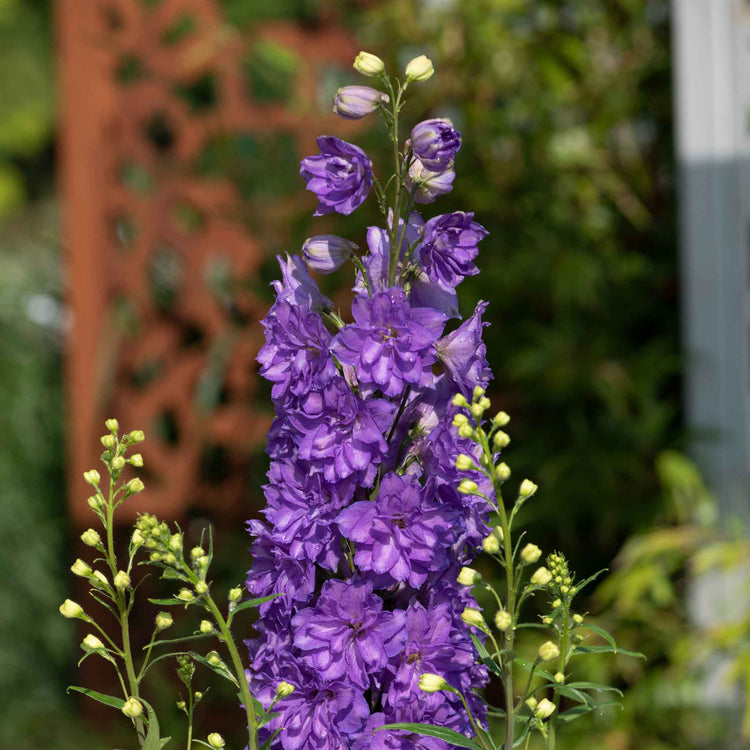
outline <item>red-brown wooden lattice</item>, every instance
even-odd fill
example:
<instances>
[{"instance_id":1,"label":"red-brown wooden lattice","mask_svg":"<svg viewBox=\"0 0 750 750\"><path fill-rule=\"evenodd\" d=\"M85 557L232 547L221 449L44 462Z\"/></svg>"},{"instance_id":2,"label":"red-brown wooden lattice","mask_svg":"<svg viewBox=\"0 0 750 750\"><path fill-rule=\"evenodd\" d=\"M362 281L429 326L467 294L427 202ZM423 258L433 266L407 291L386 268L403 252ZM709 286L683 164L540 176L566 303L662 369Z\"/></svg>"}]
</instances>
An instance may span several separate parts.
<instances>
[{"instance_id":1,"label":"red-brown wooden lattice","mask_svg":"<svg viewBox=\"0 0 750 750\"><path fill-rule=\"evenodd\" d=\"M210 147L235 133L257 134L261 150L268 134L288 134L292 161L315 150L314 136L322 131L347 132L321 97L321 83L330 69L348 70L356 50L351 37L329 18L306 30L291 22L264 22L242 31L228 24L215 0L58 0L57 9L62 113L61 166L69 297L74 322L67 352L70 510L76 525L90 524L81 472L97 465L97 443L106 417L117 416L124 429L143 428L149 440L141 447L146 463L148 492L143 505L165 517L181 517L190 506L238 504L246 494L246 483L259 484L260 477L248 473L248 456L263 443L270 419L267 405L253 405L258 386L253 359L261 343L260 319L267 305L250 283L236 284L237 278L252 282L269 256L283 249L301 205L308 214L315 201L301 190L284 200L244 202L235 181L196 167ZM253 100L246 61L269 50L289 50L298 64L288 71L285 101ZM212 388L220 393L201 408L201 393ZM219 466L208 481L202 468L216 458ZM141 508L135 499L124 506L131 515ZM230 154L223 162L225 172L234 165ZM264 185L255 185L253 194L262 195ZM241 175L252 184L254 175Z\"/></svg>"}]
</instances>

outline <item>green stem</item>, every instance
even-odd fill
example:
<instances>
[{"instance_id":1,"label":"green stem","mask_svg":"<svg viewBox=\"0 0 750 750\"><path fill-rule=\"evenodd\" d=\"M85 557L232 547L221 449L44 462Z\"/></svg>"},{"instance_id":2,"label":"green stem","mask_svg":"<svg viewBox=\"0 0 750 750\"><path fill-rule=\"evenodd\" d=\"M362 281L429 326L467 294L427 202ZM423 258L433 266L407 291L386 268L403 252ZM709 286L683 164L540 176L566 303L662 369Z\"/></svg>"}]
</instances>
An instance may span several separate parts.
<instances>
[{"instance_id":1,"label":"green stem","mask_svg":"<svg viewBox=\"0 0 750 750\"><path fill-rule=\"evenodd\" d=\"M227 623L211 596L206 594L206 603L213 616L231 659L239 685L240 694L246 710L249 739L248 750L257 750L257 729L254 705L243 665Z\"/></svg>"},{"instance_id":2,"label":"green stem","mask_svg":"<svg viewBox=\"0 0 750 750\"><path fill-rule=\"evenodd\" d=\"M564 674L567 664L569 644L569 604L566 600L563 610L563 630L558 667L558 671ZM560 701L560 694L555 690L554 700L555 710L549 722L549 732L547 742L547 750L555 750L556 742L556 732Z\"/></svg>"}]
</instances>

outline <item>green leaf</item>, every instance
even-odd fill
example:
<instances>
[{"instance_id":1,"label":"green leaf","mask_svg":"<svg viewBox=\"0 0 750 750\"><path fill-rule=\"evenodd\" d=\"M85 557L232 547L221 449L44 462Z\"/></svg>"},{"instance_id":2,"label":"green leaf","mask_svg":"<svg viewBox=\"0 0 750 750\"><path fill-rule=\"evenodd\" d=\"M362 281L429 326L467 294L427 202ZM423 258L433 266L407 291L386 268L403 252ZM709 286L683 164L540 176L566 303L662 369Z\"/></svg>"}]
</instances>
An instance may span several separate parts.
<instances>
[{"instance_id":1,"label":"green leaf","mask_svg":"<svg viewBox=\"0 0 750 750\"><path fill-rule=\"evenodd\" d=\"M210 669L220 676L232 682L235 686L239 687L237 680L234 675L225 668L211 664L206 657L193 651L189 652L189 654L193 659Z\"/></svg>"},{"instance_id":2,"label":"green leaf","mask_svg":"<svg viewBox=\"0 0 750 750\"><path fill-rule=\"evenodd\" d=\"M282 728L279 728L269 737L259 749L260 750L270 750L271 747L274 740L280 732Z\"/></svg>"},{"instance_id":3,"label":"green leaf","mask_svg":"<svg viewBox=\"0 0 750 750\"><path fill-rule=\"evenodd\" d=\"M72 690L83 694L99 702L117 709L122 709L125 702L123 699L96 692L86 688L75 686L69 686L67 689L68 692Z\"/></svg>"},{"instance_id":4,"label":"green leaf","mask_svg":"<svg viewBox=\"0 0 750 750\"><path fill-rule=\"evenodd\" d=\"M280 593L244 601L239 604L232 610L232 614L235 614L241 610L253 607L257 607L282 595L282 593Z\"/></svg>"},{"instance_id":5,"label":"green leaf","mask_svg":"<svg viewBox=\"0 0 750 750\"><path fill-rule=\"evenodd\" d=\"M599 570L580 583L575 583L577 593L579 592L589 584L598 578L602 574L608 572L607 568Z\"/></svg>"},{"instance_id":6,"label":"green leaf","mask_svg":"<svg viewBox=\"0 0 750 750\"><path fill-rule=\"evenodd\" d=\"M268 723L277 717L281 714L279 712L274 712L267 714L263 715L258 719L257 724L257 728L260 729Z\"/></svg>"},{"instance_id":7,"label":"green leaf","mask_svg":"<svg viewBox=\"0 0 750 750\"><path fill-rule=\"evenodd\" d=\"M156 713L150 704L144 700L140 699L147 709L148 719L148 731L143 745L141 750L159 750L171 739L167 737L165 742L160 737L160 729Z\"/></svg>"},{"instance_id":8,"label":"green leaf","mask_svg":"<svg viewBox=\"0 0 750 750\"><path fill-rule=\"evenodd\" d=\"M515 661L522 669L528 672L535 667L533 663L517 657ZM537 664L535 670L535 674L540 675L546 678L549 682L554 682L554 679L551 673L543 669Z\"/></svg>"},{"instance_id":9,"label":"green leaf","mask_svg":"<svg viewBox=\"0 0 750 750\"><path fill-rule=\"evenodd\" d=\"M153 604L162 605L187 605L192 602L187 602L177 598L153 599L150 598L148 601Z\"/></svg>"},{"instance_id":10,"label":"green leaf","mask_svg":"<svg viewBox=\"0 0 750 750\"><path fill-rule=\"evenodd\" d=\"M443 727L417 723L395 723L379 727L377 731L385 729L400 729L421 735L435 737L463 748L470 748L473 750L482 750L481 746L475 741L453 730Z\"/></svg>"},{"instance_id":11,"label":"green leaf","mask_svg":"<svg viewBox=\"0 0 750 750\"><path fill-rule=\"evenodd\" d=\"M591 690L616 693L620 696L623 696L622 691L614 687L602 685L596 683L581 681L575 682L567 683L567 687L579 689L587 689Z\"/></svg>"},{"instance_id":12,"label":"green leaf","mask_svg":"<svg viewBox=\"0 0 750 750\"><path fill-rule=\"evenodd\" d=\"M152 646L156 646L175 643L193 641L200 638L208 638L216 635L215 632L205 634L200 632L193 635L170 639L154 641ZM148 644L141 649L144 650L148 649Z\"/></svg>"},{"instance_id":13,"label":"green leaf","mask_svg":"<svg viewBox=\"0 0 750 750\"><path fill-rule=\"evenodd\" d=\"M617 707L622 709L622 705L618 702L608 702L594 705L580 705L559 714L558 721L564 723L568 723L586 714L595 710L601 711L603 708L610 707Z\"/></svg>"},{"instance_id":14,"label":"green leaf","mask_svg":"<svg viewBox=\"0 0 750 750\"><path fill-rule=\"evenodd\" d=\"M554 685L553 689L555 693L565 696L573 700L586 705L596 705L597 701L587 694L569 686L570 685Z\"/></svg>"},{"instance_id":15,"label":"green leaf","mask_svg":"<svg viewBox=\"0 0 750 750\"><path fill-rule=\"evenodd\" d=\"M580 655L596 653L611 653L645 659L647 658L643 653L628 650L617 647L606 646L602 645L595 645L593 646L578 646L573 650L573 655Z\"/></svg>"},{"instance_id":16,"label":"green leaf","mask_svg":"<svg viewBox=\"0 0 750 750\"><path fill-rule=\"evenodd\" d=\"M612 647L616 649L617 647L615 640L606 630L596 625L588 623L583 623L585 624L580 625L581 628L585 628L597 634L609 643Z\"/></svg>"},{"instance_id":17,"label":"green leaf","mask_svg":"<svg viewBox=\"0 0 750 750\"><path fill-rule=\"evenodd\" d=\"M486 648L476 636L474 633L470 632L470 636L483 664L489 668L494 674L504 680L504 673L492 658Z\"/></svg>"}]
</instances>

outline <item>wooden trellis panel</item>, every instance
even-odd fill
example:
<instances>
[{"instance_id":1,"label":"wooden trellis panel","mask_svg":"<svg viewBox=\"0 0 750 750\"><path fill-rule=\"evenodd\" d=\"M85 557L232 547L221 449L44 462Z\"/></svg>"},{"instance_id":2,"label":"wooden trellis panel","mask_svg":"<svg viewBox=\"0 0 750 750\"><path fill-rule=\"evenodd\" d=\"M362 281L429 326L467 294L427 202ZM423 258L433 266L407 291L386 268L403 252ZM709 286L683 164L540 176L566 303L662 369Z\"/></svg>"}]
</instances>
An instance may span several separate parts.
<instances>
[{"instance_id":1,"label":"wooden trellis panel","mask_svg":"<svg viewBox=\"0 0 750 750\"><path fill-rule=\"evenodd\" d=\"M311 29L280 21L257 23L242 31L229 25L215 0L57 0L57 14L62 122L60 155L69 297L73 322L67 352L70 510L76 524L89 524L81 472L97 464L97 446L105 418L116 415L124 429L143 428L149 438L143 447L149 491L143 505L165 517L180 517L191 507L223 507L241 502L248 482L259 483L260 477L248 471L248 458L264 441L270 419L267 404L253 405L258 387L254 357L262 341L258 322L266 308L258 276L273 255L285 249L290 226L315 203L298 182L292 194L274 194L274 173L240 166L246 152L256 153L256 164L270 157L291 166L313 149L317 133L347 131L330 110L330 79L346 75L356 50L351 37L329 17ZM137 498L127 504L131 517L139 507Z\"/></svg>"}]
</instances>

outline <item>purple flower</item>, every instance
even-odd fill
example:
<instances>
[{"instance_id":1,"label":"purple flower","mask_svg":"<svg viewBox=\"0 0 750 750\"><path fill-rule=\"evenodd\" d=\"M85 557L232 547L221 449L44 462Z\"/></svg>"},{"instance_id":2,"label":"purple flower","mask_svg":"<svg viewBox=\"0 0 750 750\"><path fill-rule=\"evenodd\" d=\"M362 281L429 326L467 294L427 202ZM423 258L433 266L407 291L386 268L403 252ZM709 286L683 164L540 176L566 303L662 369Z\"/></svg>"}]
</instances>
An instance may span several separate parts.
<instances>
[{"instance_id":1,"label":"purple flower","mask_svg":"<svg viewBox=\"0 0 750 750\"><path fill-rule=\"evenodd\" d=\"M401 651L405 634L403 630L404 612L383 612L383 600L372 592L372 583L365 581L346 581L331 580L326 582L314 607L301 610L291 622L295 630L294 643L303 653L303 657L325 681L345 678L358 688L365 690L370 687L370 675L384 668L390 659Z\"/></svg>"},{"instance_id":2,"label":"purple flower","mask_svg":"<svg viewBox=\"0 0 750 750\"><path fill-rule=\"evenodd\" d=\"M455 172L452 168L436 172L429 169L418 159L414 159L408 169L405 182L409 191L416 185L415 203L426 204L434 202L436 198L452 191L452 184L455 178Z\"/></svg>"},{"instance_id":3,"label":"purple flower","mask_svg":"<svg viewBox=\"0 0 750 750\"><path fill-rule=\"evenodd\" d=\"M457 516L456 511L425 500L420 484L412 477L389 473L382 478L376 501L359 501L340 512L337 523L342 534L356 543L355 563L361 571L372 571L385 577L387 581L404 581L417 588L424 582L429 572L442 570L450 564L445 550L455 541L455 523Z\"/></svg>"},{"instance_id":4,"label":"purple flower","mask_svg":"<svg viewBox=\"0 0 750 750\"><path fill-rule=\"evenodd\" d=\"M352 304L354 323L341 329L332 342L331 349L339 360L356 368L357 377L366 394L379 390L389 396L399 395L406 385L421 386L431 382L431 367L437 360L435 343L443 328L446 318L441 312L428 308L411 308L401 287L393 287L387 291L375 293L372 297L358 296Z\"/></svg>"},{"instance_id":5,"label":"purple flower","mask_svg":"<svg viewBox=\"0 0 750 750\"><path fill-rule=\"evenodd\" d=\"M329 274L341 267L351 255L352 251L359 248L356 244L338 236L330 235L320 235L309 238L304 242L302 249L302 255L311 270L324 274Z\"/></svg>"},{"instance_id":6,"label":"purple flower","mask_svg":"<svg viewBox=\"0 0 750 750\"><path fill-rule=\"evenodd\" d=\"M334 99L334 111L343 118L353 120L360 119L376 111L381 103L387 103L391 100L388 95L371 87L358 85L344 86L338 89Z\"/></svg>"},{"instance_id":7,"label":"purple flower","mask_svg":"<svg viewBox=\"0 0 750 750\"><path fill-rule=\"evenodd\" d=\"M448 289L455 288L466 276L478 274L478 270L473 261L478 253L478 244L488 233L486 229L473 220L473 213L456 212L431 218L425 225L423 239L419 253L420 263L430 279Z\"/></svg>"},{"instance_id":8,"label":"purple flower","mask_svg":"<svg viewBox=\"0 0 750 750\"><path fill-rule=\"evenodd\" d=\"M252 547L253 565L248 574L246 585L249 592L255 596L260 597L276 594L283 595L260 606L259 610L262 617L275 604L290 607L293 602L306 602L315 589L315 566L307 560L297 560L291 556L288 546L278 541L259 521L249 521L248 526L251 533L256 539Z\"/></svg>"},{"instance_id":9,"label":"purple flower","mask_svg":"<svg viewBox=\"0 0 750 750\"><path fill-rule=\"evenodd\" d=\"M487 302L479 301L473 314L456 329L439 340L437 345L439 359L455 385L465 396L469 396L476 385L486 388L492 376L486 357L486 346L482 340L482 329L488 323L483 323L481 318L487 306Z\"/></svg>"},{"instance_id":10,"label":"purple flower","mask_svg":"<svg viewBox=\"0 0 750 750\"><path fill-rule=\"evenodd\" d=\"M411 134L411 144L413 153L427 169L436 172L442 172L452 166L456 155L461 145L461 135L453 126L449 119L437 118L422 121L414 127Z\"/></svg>"},{"instance_id":11,"label":"purple flower","mask_svg":"<svg viewBox=\"0 0 750 750\"><path fill-rule=\"evenodd\" d=\"M333 306L331 301L321 293L316 283L309 273L301 257L297 255L287 256L285 260L277 256L282 271L282 281L274 281L272 285L276 292L277 300L289 302L294 305L306 306L311 310L316 311Z\"/></svg>"},{"instance_id":12,"label":"purple flower","mask_svg":"<svg viewBox=\"0 0 750 750\"><path fill-rule=\"evenodd\" d=\"M334 211L348 215L364 202L371 188L373 180L371 161L359 147L331 136L319 136L317 141L321 154L317 156L306 157L301 163L300 173L307 182L307 189L316 194L319 200L315 216L327 214Z\"/></svg>"},{"instance_id":13,"label":"purple flower","mask_svg":"<svg viewBox=\"0 0 750 750\"><path fill-rule=\"evenodd\" d=\"M266 342L258 353L257 360L261 365L260 374L273 383L272 396L276 399L280 398L288 391L293 395L301 395L311 390L316 390L327 384L337 373L329 348L331 336L318 315L310 311L307 306L293 305L283 299L276 302L262 324L265 330Z\"/></svg>"},{"instance_id":14,"label":"purple flower","mask_svg":"<svg viewBox=\"0 0 750 750\"><path fill-rule=\"evenodd\" d=\"M310 462L310 472L322 472L327 482L336 482L356 474L363 486L370 486L374 480L377 467L388 449L383 434L389 427L394 409L391 403L378 399L363 400L355 395L343 379L338 377L322 390L309 392L303 399L299 409L288 415L289 424L294 431L300 458Z\"/></svg>"}]
</instances>

